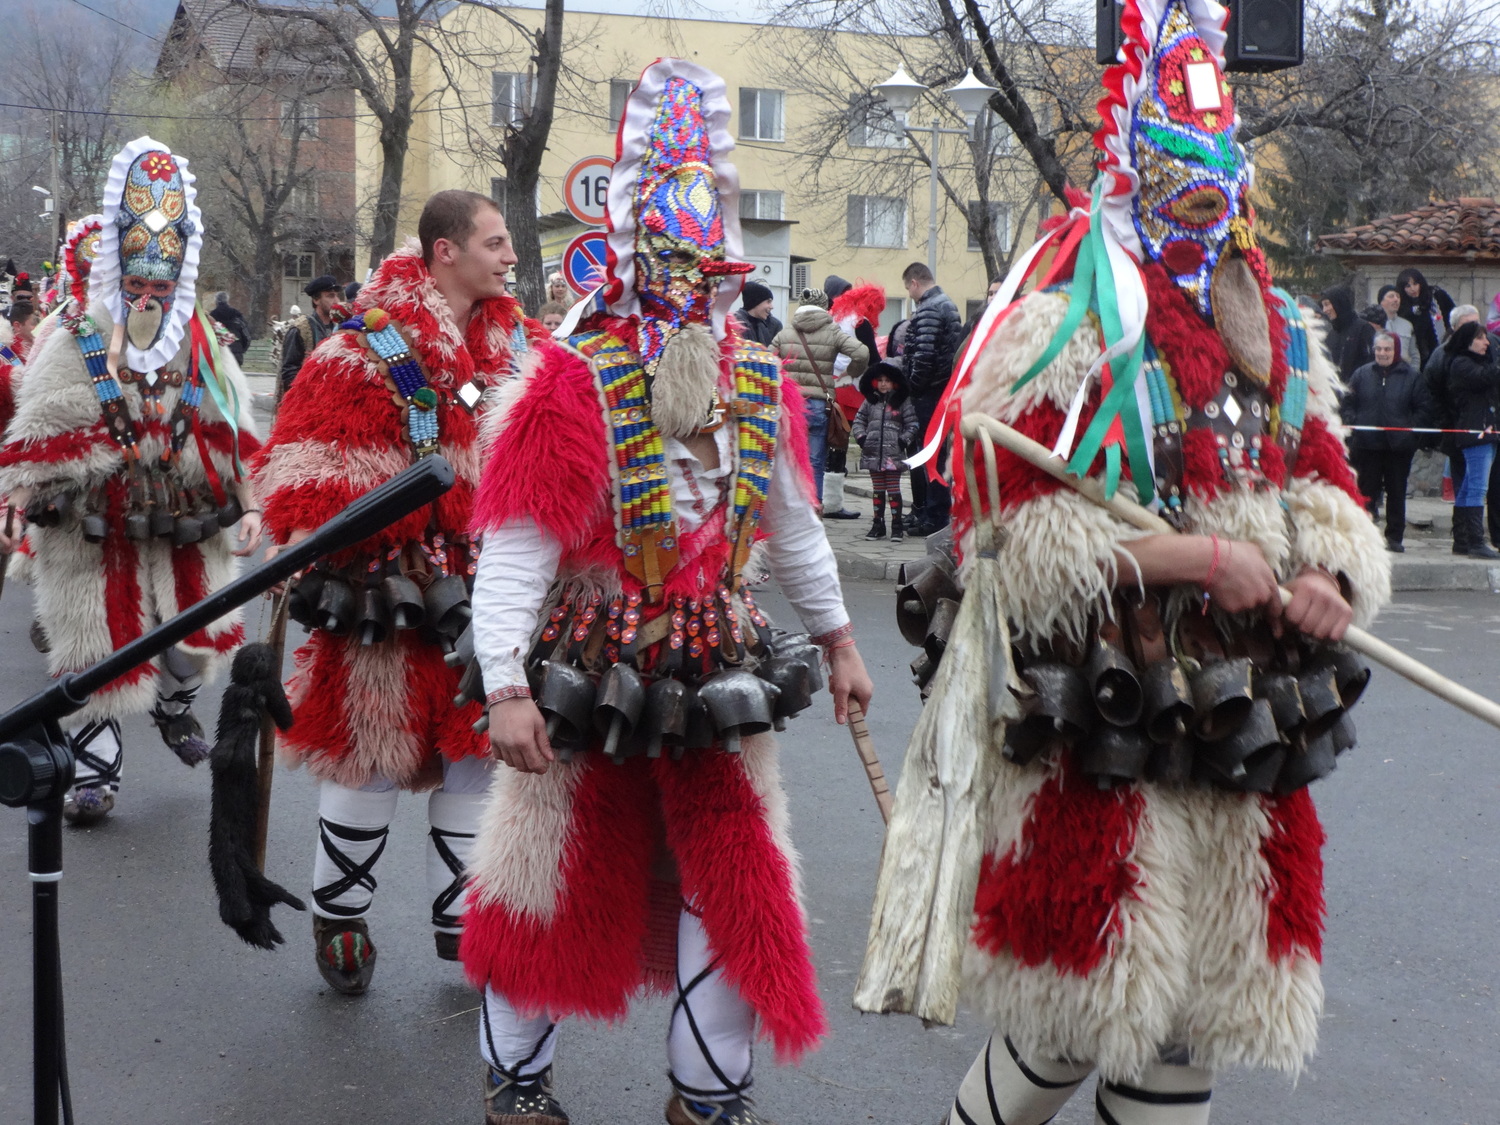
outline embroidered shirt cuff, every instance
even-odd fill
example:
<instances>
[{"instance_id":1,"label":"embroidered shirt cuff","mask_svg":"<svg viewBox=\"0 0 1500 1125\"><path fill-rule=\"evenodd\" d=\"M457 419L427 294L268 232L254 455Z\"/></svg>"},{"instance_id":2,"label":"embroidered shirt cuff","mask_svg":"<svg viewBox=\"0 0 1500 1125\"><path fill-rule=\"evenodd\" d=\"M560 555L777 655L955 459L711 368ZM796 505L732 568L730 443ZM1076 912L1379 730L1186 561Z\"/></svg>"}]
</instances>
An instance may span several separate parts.
<instances>
[{"instance_id":1,"label":"embroidered shirt cuff","mask_svg":"<svg viewBox=\"0 0 1500 1125\"><path fill-rule=\"evenodd\" d=\"M836 629L815 636L811 639L814 644L824 648L842 647L844 644L853 644L854 631L852 623L847 623Z\"/></svg>"},{"instance_id":2,"label":"embroidered shirt cuff","mask_svg":"<svg viewBox=\"0 0 1500 1125\"><path fill-rule=\"evenodd\" d=\"M519 698L531 698L530 687L524 684L510 685L488 692L485 700L487 708L503 701Z\"/></svg>"}]
</instances>

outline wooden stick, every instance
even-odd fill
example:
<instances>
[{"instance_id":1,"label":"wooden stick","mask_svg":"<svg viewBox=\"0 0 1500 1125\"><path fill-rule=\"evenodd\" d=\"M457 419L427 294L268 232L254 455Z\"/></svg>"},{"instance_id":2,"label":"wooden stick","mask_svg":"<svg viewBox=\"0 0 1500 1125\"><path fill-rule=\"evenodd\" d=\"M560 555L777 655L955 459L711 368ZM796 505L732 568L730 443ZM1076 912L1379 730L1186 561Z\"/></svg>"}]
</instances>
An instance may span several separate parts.
<instances>
[{"instance_id":1,"label":"wooden stick","mask_svg":"<svg viewBox=\"0 0 1500 1125\"><path fill-rule=\"evenodd\" d=\"M9 562L14 551L19 545L17 544L0 559L0 594L3 590ZM11 537L14 533L14 520L16 511L14 506L7 506L4 532L7 538Z\"/></svg>"},{"instance_id":2,"label":"wooden stick","mask_svg":"<svg viewBox=\"0 0 1500 1125\"><path fill-rule=\"evenodd\" d=\"M868 731L864 712L857 701L850 697L847 706L847 719L850 732L858 755L863 765L884 823L889 824L892 806L892 797L880 762Z\"/></svg>"},{"instance_id":3,"label":"wooden stick","mask_svg":"<svg viewBox=\"0 0 1500 1125\"><path fill-rule=\"evenodd\" d=\"M1144 508L1119 491L1112 497L1106 499L1101 482L1090 478L1078 478L1069 473L1064 462L1045 447L992 417L977 412L965 415L961 424L962 434L971 439L984 432L1012 453L1066 484L1136 528L1150 533L1177 534L1176 530L1165 520ZM1457 683L1356 626L1350 625L1343 639L1344 644L1433 694L1495 727L1500 728L1500 704ZM1283 605L1291 600L1291 593L1282 587L1281 594Z\"/></svg>"},{"instance_id":4,"label":"wooden stick","mask_svg":"<svg viewBox=\"0 0 1500 1125\"><path fill-rule=\"evenodd\" d=\"M258 799L253 851L257 867L264 873L268 835L270 806L275 763L275 753L277 732L275 723L268 711L262 715L258 759ZM275 654L275 674L280 677L286 637L289 590L284 589L275 599L268 642Z\"/></svg>"}]
</instances>

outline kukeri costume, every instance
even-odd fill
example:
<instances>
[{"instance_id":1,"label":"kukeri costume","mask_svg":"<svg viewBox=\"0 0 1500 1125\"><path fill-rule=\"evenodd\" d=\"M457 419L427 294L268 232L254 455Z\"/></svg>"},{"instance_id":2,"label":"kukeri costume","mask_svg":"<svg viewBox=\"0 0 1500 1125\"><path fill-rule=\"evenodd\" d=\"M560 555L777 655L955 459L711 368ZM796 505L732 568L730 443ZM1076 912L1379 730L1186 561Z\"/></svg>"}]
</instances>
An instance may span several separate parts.
<instances>
[{"instance_id":1,"label":"kukeri costume","mask_svg":"<svg viewBox=\"0 0 1500 1125\"><path fill-rule=\"evenodd\" d=\"M777 642L743 582L751 544L765 536L765 561L818 644L840 643L850 634L835 568L807 477L802 399L769 350L736 337L725 321L740 287L739 234L724 82L697 65L667 58L649 66L627 104L609 191L609 277L562 345L544 344L501 420L474 510L486 540L475 591L475 644L490 702L534 693L561 759L540 775L499 767L474 852L462 955L469 978L486 992L481 1027L489 1122L543 1125L567 1121L549 1088L557 1021L572 1016L619 1019L642 988L676 994L667 1049L674 1086L668 1121L759 1122L747 1100L756 1020L784 1058L810 1050L826 1028L809 955L771 725L807 705L818 652L807 640Z\"/></svg>"},{"instance_id":2,"label":"kukeri costume","mask_svg":"<svg viewBox=\"0 0 1500 1125\"><path fill-rule=\"evenodd\" d=\"M1349 654L1289 635L1275 639L1260 613L1230 617L1195 587L1144 587L1130 580L1127 546L1140 532L1003 449L997 458L1003 543L989 546L1015 651L1024 711L989 751L1005 755L987 803L984 851L964 972L969 998L999 1029L964 1082L949 1121L1037 1125L1051 1118L1092 1068L1100 1071L1099 1122L1206 1121L1213 1070L1240 1063L1297 1072L1314 1048L1321 1001L1322 829L1307 789L1354 740L1346 712L1368 675ZM1283 580L1315 567L1336 577L1358 623L1367 623L1389 596L1388 558L1355 490L1336 422L1336 375L1292 299L1271 286L1246 199L1252 171L1234 136L1236 117L1222 62L1225 10L1210 0L1126 0L1122 61L1105 73L1100 177L1089 208L1077 208L1022 260L980 325L953 381L948 427L966 412L983 411L1055 450L1073 470L1152 502L1185 533L1253 542ZM992 520L979 459L976 497L961 470L973 446L954 453L961 575L974 573L977 523ZM903 593L904 614L945 585L940 563ZM1012 304L1022 280L1032 291Z\"/></svg>"},{"instance_id":3,"label":"kukeri costume","mask_svg":"<svg viewBox=\"0 0 1500 1125\"><path fill-rule=\"evenodd\" d=\"M49 669L54 675L83 668L226 584L236 572L227 529L241 518L241 459L258 449L245 379L193 298L202 228L187 162L147 136L125 146L110 169L85 308L82 298L83 265L95 236L84 229L68 254L78 290L39 337L16 393L15 414L0 452L0 493L26 489L38 620L50 644ZM189 709L206 673L224 660L243 638L237 614L228 615L100 691L74 716L79 780L64 809L76 821L107 814L120 781L119 717L149 709L169 746L191 765L208 753L201 728Z\"/></svg>"},{"instance_id":4,"label":"kukeri costume","mask_svg":"<svg viewBox=\"0 0 1500 1125\"><path fill-rule=\"evenodd\" d=\"M536 329L508 296L477 303L463 333L414 244L388 257L359 295L357 313L311 354L282 400L274 427L255 469L270 528L281 542L298 529L315 529L355 499L425 455L438 452L454 466L457 482L447 494L344 555L317 565L290 592L290 614L314 631L296 655L296 673L288 688L296 723L280 740L284 755L322 780L313 894L317 964L334 988L364 992L376 957L365 920L376 885L374 867L384 847L399 790L431 790L429 872L439 955L454 960L463 904L460 878L490 763L487 739L471 729L483 712L477 704L453 706L459 674L443 661L468 622L468 591L478 552L468 533L470 508L479 474L479 424Z\"/></svg>"}]
</instances>

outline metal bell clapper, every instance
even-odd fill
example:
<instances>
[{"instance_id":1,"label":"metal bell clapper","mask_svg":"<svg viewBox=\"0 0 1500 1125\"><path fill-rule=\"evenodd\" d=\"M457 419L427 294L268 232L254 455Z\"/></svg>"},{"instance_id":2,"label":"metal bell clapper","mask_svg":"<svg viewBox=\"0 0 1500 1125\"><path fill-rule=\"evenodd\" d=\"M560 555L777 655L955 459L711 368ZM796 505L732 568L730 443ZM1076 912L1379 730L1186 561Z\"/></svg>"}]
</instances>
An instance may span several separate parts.
<instances>
[{"instance_id":1,"label":"metal bell clapper","mask_svg":"<svg viewBox=\"0 0 1500 1125\"><path fill-rule=\"evenodd\" d=\"M443 658L446 665L451 668L461 668L466 667L475 660L474 631L472 621L464 630L455 641L451 650L446 653Z\"/></svg>"},{"instance_id":2,"label":"metal bell clapper","mask_svg":"<svg viewBox=\"0 0 1500 1125\"><path fill-rule=\"evenodd\" d=\"M470 701L483 703L486 696L481 667L476 659L465 666L459 681L453 703L456 708L460 708Z\"/></svg>"},{"instance_id":3,"label":"metal bell clapper","mask_svg":"<svg viewBox=\"0 0 1500 1125\"><path fill-rule=\"evenodd\" d=\"M422 592L411 578L395 573L383 579L380 585L382 594L390 608L393 626L399 630L410 630L420 627L425 621L426 611Z\"/></svg>"},{"instance_id":4,"label":"metal bell clapper","mask_svg":"<svg viewBox=\"0 0 1500 1125\"><path fill-rule=\"evenodd\" d=\"M1152 742L1137 728L1104 724L1077 749L1078 763L1083 772L1094 778L1100 789L1108 789L1117 784L1133 782L1142 778L1152 751Z\"/></svg>"},{"instance_id":5,"label":"metal bell clapper","mask_svg":"<svg viewBox=\"0 0 1500 1125\"><path fill-rule=\"evenodd\" d=\"M599 682L593 714L593 721L596 732L604 738L603 752L617 764L622 764L626 756L626 742L639 723L646 703L646 690L640 675L633 667L623 664L613 664L607 669Z\"/></svg>"},{"instance_id":6,"label":"metal bell clapper","mask_svg":"<svg viewBox=\"0 0 1500 1125\"><path fill-rule=\"evenodd\" d=\"M323 586L327 576L325 571L313 569L294 581L288 594L287 613L292 620L310 629L316 627L317 619L317 609Z\"/></svg>"},{"instance_id":7,"label":"metal bell clapper","mask_svg":"<svg viewBox=\"0 0 1500 1125\"><path fill-rule=\"evenodd\" d=\"M378 587L367 585L360 591L360 610L357 628L361 646L366 647L382 643L393 632L389 610Z\"/></svg>"},{"instance_id":8,"label":"metal bell clapper","mask_svg":"<svg viewBox=\"0 0 1500 1125\"><path fill-rule=\"evenodd\" d=\"M663 745L673 746L676 751L673 757L678 757L687 737L691 705L693 701L691 689L676 679L665 678L654 681L646 690L645 706L641 724L647 739L646 757L660 758Z\"/></svg>"},{"instance_id":9,"label":"metal bell clapper","mask_svg":"<svg viewBox=\"0 0 1500 1125\"><path fill-rule=\"evenodd\" d=\"M1132 662L1126 654L1115 646L1099 640L1091 652L1085 668L1085 675L1090 684L1095 704L1101 716L1110 724L1119 727L1133 726L1140 720L1144 704L1143 691Z\"/></svg>"},{"instance_id":10,"label":"metal bell clapper","mask_svg":"<svg viewBox=\"0 0 1500 1125\"><path fill-rule=\"evenodd\" d=\"M472 617L468 591L462 576L448 575L438 579L428 586L423 598L426 620L433 630L442 637L457 638Z\"/></svg>"},{"instance_id":11,"label":"metal bell clapper","mask_svg":"<svg viewBox=\"0 0 1500 1125\"><path fill-rule=\"evenodd\" d=\"M763 733L772 729L774 722L773 706L778 690L775 686L744 670L737 669L719 673L699 688L699 697L707 708L725 752L736 754L741 752L741 738Z\"/></svg>"},{"instance_id":12,"label":"metal bell clapper","mask_svg":"<svg viewBox=\"0 0 1500 1125\"><path fill-rule=\"evenodd\" d=\"M814 671L802 653L790 656L779 655L764 663L754 673L776 687L778 692L773 710L774 730L784 731L788 720L811 705Z\"/></svg>"},{"instance_id":13,"label":"metal bell clapper","mask_svg":"<svg viewBox=\"0 0 1500 1125\"><path fill-rule=\"evenodd\" d=\"M1052 739L1057 737L1071 744L1093 727L1096 713L1088 685L1077 669L1059 662L1045 662L1026 666L1020 676L1030 690L1032 696L1025 702L1026 717L1008 726L1002 754L1016 765L1026 765L1040 753Z\"/></svg>"},{"instance_id":14,"label":"metal bell clapper","mask_svg":"<svg viewBox=\"0 0 1500 1125\"><path fill-rule=\"evenodd\" d=\"M320 592L315 617L317 627L333 635L345 635L353 628L356 611L356 600L354 592L345 580L330 576L325 579Z\"/></svg>"},{"instance_id":15,"label":"metal bell clapper","mask_svg":"<svg viewBox=\"0 0 1500 1125\"><path fill-rule=\"evenodd\" d=\"M574 753L585 749L590 728L596 689L592 680L582 670L563 662L543 662L538 707L545 718L548 739L562 761L570 761Z\"/></svg>"},{"instance_id":16,"label":"metal bell clapper","mask_svg":"<svg viewBox=\"0 0 1500 1125\"><path fill-rule=\"evenodd\" d=\"M953 564L945 555L929 554L923 558L903 565L898 581L897 602L897 623L903 638L913 645L923 645L939 602L945 599L956 601L961 597Z\"/></svg>"},{"instance_id":17,"label":"metal bell clapper","mask_svg":"<svg viewBox=\"0 0 1500 1125\"><path fill-rule=\"evenodd\" d=\"M1331 665L1324 663L1305 669L1298 678L1298 689L1306 717L1306 732L1309 740L1327 732L1339 721L1345 710L1342 697L1339 690L1335 671Z\"/></svg>"},{"instance_id":18,"label":"metal bell clapper","mask_svg":"<svg viewBox=\"0 0 1500 1125\"><path fill-rule=\"evenodd\" d=\"M1146 667L1142 682L1143 699L1147 734L1155 742L1165 745L1173 743L1186 735L1194 713L1193 696L1186 672L1176 659L1167 658L1153 662Z\"/></svg>"},{"instance_id":19,"label":"metal bell clapper","mask_svg":"<svg viewBox=\"0 0 1500 1125\"><path fill-rule=\"evenodd\" d=\"M1244 723L1252 707L1252 662L1247 658L1233 658L1206 664L1190 679L1195 707L1197 736L1205 742L1213 742L1227 737Z\"/></svg>"}]
</instances>

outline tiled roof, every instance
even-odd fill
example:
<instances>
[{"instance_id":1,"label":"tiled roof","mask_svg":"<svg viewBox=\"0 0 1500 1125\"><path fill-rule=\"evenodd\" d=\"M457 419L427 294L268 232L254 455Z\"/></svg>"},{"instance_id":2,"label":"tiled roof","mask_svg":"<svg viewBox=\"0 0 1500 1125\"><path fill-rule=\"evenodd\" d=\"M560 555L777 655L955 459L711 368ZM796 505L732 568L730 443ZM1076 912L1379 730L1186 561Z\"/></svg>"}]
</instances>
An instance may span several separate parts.
<instances>
[{"instance_id":1,"label":"tiled roof","mask_svg":"<svg viewBox=\"0 0 1500 1125\"><path fill-rule=\"evenodd\" d=\"M1339 233L1321 236L1318 241L1319 251L1467 260L1472 255L1477 258L1500 258L1500 204L1492 197L1461 197L1455 200L1434 203L1403 214L1384 217Z\"/></svg>"},{"instance_id":2,"label":"tiled roof","mask_svg":"<svg viewBox=\"0 0 1500 1125\"><path fill-rule=\"evenodd\" d=\"M158 67L172 67L169 57L183 63L199 50L207 54L210 64L226 73L296 74L328 62L327 34L309 21L301 19L298 8L280 7L270 14L253 13L230 0L180 0Z\"/></svg>"}]
</instances>

